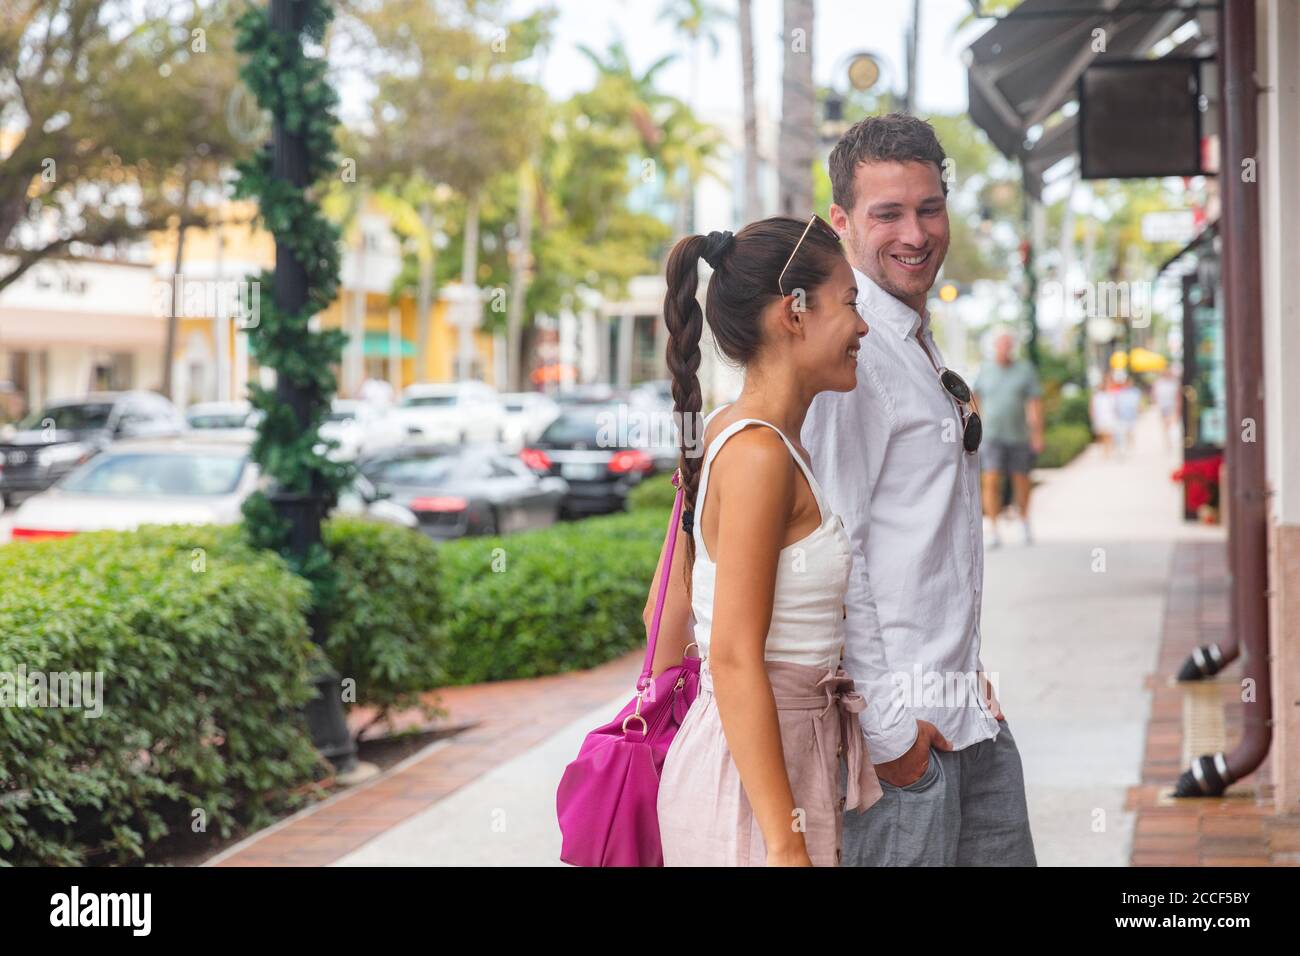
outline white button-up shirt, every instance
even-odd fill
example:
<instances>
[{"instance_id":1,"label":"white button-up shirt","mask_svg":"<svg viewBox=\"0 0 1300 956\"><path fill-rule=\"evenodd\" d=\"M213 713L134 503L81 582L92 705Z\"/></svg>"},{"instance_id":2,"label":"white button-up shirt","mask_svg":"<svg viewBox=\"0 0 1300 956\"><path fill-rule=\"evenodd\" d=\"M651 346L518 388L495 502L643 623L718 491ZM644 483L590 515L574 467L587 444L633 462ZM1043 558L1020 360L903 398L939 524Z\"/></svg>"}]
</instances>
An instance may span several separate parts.
<instances>
[{"instance_id":1,"label":"white button-up shirt","mask_svg":"<svg viewBox=\"0 0 1300 956\"><path fill-rule=\"evenodd\" d=\"M916 742L916 719L931 721L957 750L996 736L999 729L978 687L983 557L979 456L963 450L960 407L941 385L937 370L920 346L922 339L939 368L945 367L927 321L855 268L860 312L871 330L861 341L856 389L847 393L825 392L815 397L800 435L833 510L843 518L852 543L853 558L846 602L844 668L868 703L860 718L873 763L899 758Z\"/></svg>"}]
</instances>

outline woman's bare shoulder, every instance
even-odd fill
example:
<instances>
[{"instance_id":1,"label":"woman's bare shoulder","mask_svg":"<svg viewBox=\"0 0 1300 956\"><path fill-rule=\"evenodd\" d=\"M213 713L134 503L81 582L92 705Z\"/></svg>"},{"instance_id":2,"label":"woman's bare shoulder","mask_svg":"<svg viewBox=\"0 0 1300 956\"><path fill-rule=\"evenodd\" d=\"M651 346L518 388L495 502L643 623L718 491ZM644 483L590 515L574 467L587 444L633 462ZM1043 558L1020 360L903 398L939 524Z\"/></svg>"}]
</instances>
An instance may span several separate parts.
<instances>
[{"instance_id":1,"label":"woman's bare shoulder","mask_svg":"<svg viewBox=\"0 0 1300 956\"><path fill-rule=\"evenodd\" d=\"M714 474L744 476L746 483L776 485L778 492L793 480L795 464L789 449L780 435L771 427L755 422L736 431L716 453L713 466Z\"/></svg>"}]
</instances>

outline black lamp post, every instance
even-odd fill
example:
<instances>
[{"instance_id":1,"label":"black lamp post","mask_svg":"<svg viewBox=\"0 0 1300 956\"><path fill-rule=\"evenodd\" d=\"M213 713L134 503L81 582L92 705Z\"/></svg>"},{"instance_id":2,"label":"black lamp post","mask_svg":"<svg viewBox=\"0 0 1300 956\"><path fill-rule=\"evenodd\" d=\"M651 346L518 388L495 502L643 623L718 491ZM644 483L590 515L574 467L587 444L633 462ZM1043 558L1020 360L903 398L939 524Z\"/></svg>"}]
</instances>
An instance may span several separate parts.
<instances>
[{"instance_id":1,"label":"black lamp post","mask_svg":"<svg viewBox=\"0 0 1300 956\"><path fill-rule=\"evenodd\" d=\"M328 635L328 622L320 607L313 607L309 620L313 640L322 650L318 672L312 676L318 695L307 705L306 714L314 746L343 774L356 767L356 749L346 724L338 677L322 652ZM291 525L290 551L300 558L321 541L321 522L327 501L317 475L313 475L311 491L302 494L276 489L267 495L279 516ZM295 314L305 306L308 296L307 272L287 244L277 237L274 294L276 307L283 314ZM282 180L300 190L307 186L307 154L303 137L289 133L280 116L274 116L272 134L272 172L275 179ZM312 394L283 375L277 375L276 398L294 413L300 432L311 427ZM272 29L298 42L301 34L303 5L293 0L270 0L269 17Z\"/></svg>"}]
</instances>

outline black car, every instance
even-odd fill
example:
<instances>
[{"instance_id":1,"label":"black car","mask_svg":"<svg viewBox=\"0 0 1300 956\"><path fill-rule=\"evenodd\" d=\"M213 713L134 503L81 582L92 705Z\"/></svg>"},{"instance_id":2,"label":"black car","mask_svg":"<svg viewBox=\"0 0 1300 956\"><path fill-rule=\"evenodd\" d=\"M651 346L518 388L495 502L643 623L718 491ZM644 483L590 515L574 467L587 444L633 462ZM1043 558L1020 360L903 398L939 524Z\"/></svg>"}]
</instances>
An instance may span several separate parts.
<instances>
[{"instance_id":1,"label":"black car","mask_svg":"<svg viewBox=\"0 0 1300 956\"><path fill-rule=\"evenodd\" d=\"M518 459L493 446L458 446L422 444L388 449L358 461L358 469L390 500L411 510L419 520L419 528L433 538L502 534L547 526L556 522L567 488L563 480L537 476Z\"/></svg>"},{"instance_id":2,"label":"black car","mask_svg":"<svg viewBox=\"0 0 1300 956\"><path fill-rule=\"evenodd\" d=\"M645 448L629 446L636 436L625 434L626 412L621 415L619 404L582 404L565 407L560 416L545 429L539 439L520 453L520 459L538 474L563 477L568 483L569 492L564 502L564 514L568 516L612 512L624 509L628 492L655 468L655 460Z\"/></svg>"},{"instance_id":3,"label":"black car","mask_svg":"<svg viewBox=\"0 0 1300 956\"><path fill-rule=\"evenodd\" d=\"M15 505L30 496L45 490L64 475L117 439L174 436L186 430L184 418L171 402L156 393L143 391L93 393L80 398L55 402L28 415L0 443L0 499L6 504Z\"/></svg>"}]
</instances>

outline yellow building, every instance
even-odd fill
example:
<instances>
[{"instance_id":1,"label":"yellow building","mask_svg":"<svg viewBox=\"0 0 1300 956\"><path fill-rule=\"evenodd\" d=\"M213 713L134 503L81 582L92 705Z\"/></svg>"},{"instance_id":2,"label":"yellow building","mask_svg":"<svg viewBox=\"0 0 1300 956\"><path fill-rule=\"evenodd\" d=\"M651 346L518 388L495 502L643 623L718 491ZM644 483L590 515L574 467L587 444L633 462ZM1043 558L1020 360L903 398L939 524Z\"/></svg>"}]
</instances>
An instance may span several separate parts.
<instances>
[{"instance_id":1,"label":"yellow building","mask_svg":"<svg viewBox=\"0 0 1300 956\"><path fill-rule=\"evenodd\" d=\"M248 349L248 329L256 323L260 297L272 291L256 288L256 277L275 262L273 236L252 224L254 205L244 202L227 204L217 226L186 232L180 276L172 302L179 317L173 369L173 399L182 406L199 401L239 399L247 382L259 370ZM354 397L364 379L385 379L398 391L413 383L454 381L460 329L449 322L449 304L444 297L433 302L423 363L418 362L419 324L414 296L404 295L394 300L389 293L401 267L401 249L386 217L371 206L356 218L344 242L339 297L317 317L321 328L344 328L351 336L337 371L340 396ZM472 376L496 385L498 344L493 334L477 330L473 335L474 357ZM169 283L175 260L176 234L172 232L154 237L156 272L159 283Z\"/></svg>"}]
</instances>

